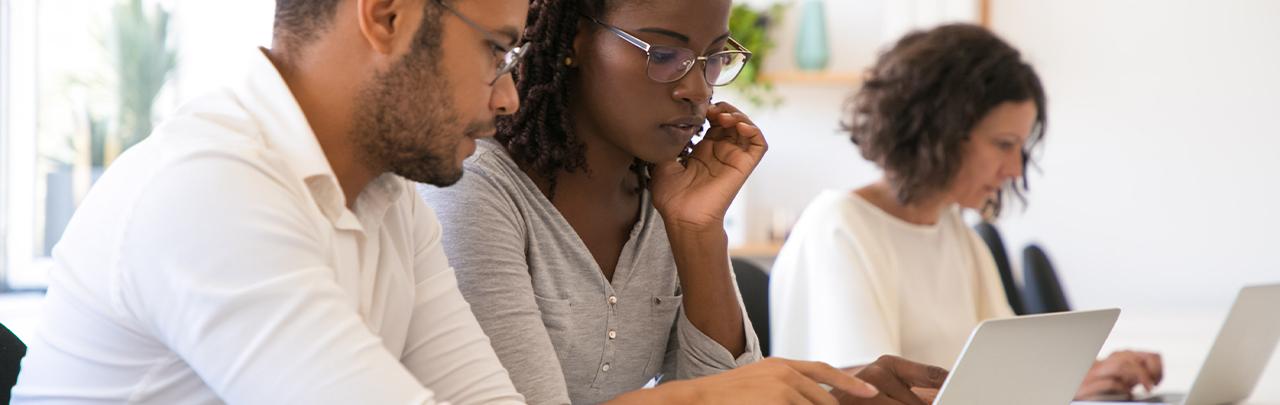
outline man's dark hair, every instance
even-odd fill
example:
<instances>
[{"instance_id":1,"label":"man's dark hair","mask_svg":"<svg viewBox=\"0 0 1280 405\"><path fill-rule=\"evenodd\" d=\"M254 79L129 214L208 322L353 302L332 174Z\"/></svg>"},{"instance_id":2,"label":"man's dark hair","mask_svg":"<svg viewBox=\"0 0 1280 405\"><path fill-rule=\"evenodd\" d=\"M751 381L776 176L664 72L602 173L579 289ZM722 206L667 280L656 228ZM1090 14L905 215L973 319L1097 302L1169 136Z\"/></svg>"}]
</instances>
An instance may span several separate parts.
<instances>
[{"instance_id":1,"label":"man's dark hair","mask_svg":"<svg viewBox=\"0 0 1280 405\"><path fill-rule=\"evenodd\" d=\"M862 87L850 101L851 113L844 126L864 158L876 163L885 170L900 202L907 204L943 191L948 187L961 167L964 156L963 147L977 123L998 105L1007 102L1034 101L1037 111L1036 121L1023 152L1024 170L1031 159L1030 151L1043 139L1047 123L1045 94L1038 76L1017 50L985 28L970 24L951 24L908 34L880 56ZM1026 176L1010 189L1020 200L1027 187ZM991 214L998 215L1002 200L1000 195L989 208Z\"/></svg>"},{"instance_id":2,"label":"man's dark hair","mask_svg":"<svg viewBox=\"0 0 1280 405\"><path fill-rule=\"evenodd\" d=\"M296 47L308 44L329 28L336 13L337 6L342 0L276 0L273 34L275 40L287 46Z\"/></svg>"},{"instance_id":3,"label":"man's dark hair","mask_svg":"<svg viewBox=\"0 0 1280 405\"><path fill-rule=\"evenodd\" d=\"M273 41L288 48L296 49L304 47L309 44L330 28L337 12L338 4L343 0L276 0L273 34ZM432 24L438 25L440 13L438 5L432 3L439 0L425 0L423 24L415 36L419 40L414 44L419 46L424 39L424 33L432 33L438 37L440 30L438 26L427 27ZM433 41L438 42L439 38L434 38Z\"/></svg>"}]
</instances>

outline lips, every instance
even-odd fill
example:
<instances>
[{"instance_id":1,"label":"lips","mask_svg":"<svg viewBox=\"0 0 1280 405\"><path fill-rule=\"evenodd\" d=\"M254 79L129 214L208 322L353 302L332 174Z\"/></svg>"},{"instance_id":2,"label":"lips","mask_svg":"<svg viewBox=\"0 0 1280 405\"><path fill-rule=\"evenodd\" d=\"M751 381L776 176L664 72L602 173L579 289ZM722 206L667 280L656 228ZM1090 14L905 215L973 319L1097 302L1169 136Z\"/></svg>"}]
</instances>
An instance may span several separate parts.
<instances>
[{"instance_id":1,"label":"lips","mask_svg":"<svg viewBox=\"0 0 1280 405\"><path fill-rule=\"evenodd\" d=\"M665 143L666 143L672 146L684 146L690 142L700 128L699 127L685 128L667 125L663 125L661 128L663 132L667 135Z\"/></svg>"},{"instance_id":2,"label":"lips","mask_svg":"<svg viewBox=\"0 0 1280 405\"><path fill-rule=\"evenodd\" d=\"M684 128L689 127L701 127L706 121L705 117L693 116L684 116L686 117L681 117L667 121L664 125Z\"/></svg>"},{"instance_id":3,"label":"lips","mask_svg":"<svg viewBox=\"0 0 1280 405\"><path fill-rule=\"evenodd\" d=\"M670 133L684 135L691 137L701 130L702 126L705 122L705 118L692 116L687 116L674 119L660 125Z\"/></svg>"},{"instance_id":4,"label":"lips","mask_svg":"<svg viewBox=\"0 0 1280 405\"><path fill-rule=\"evenodd\" d=\"M701 126L685 125L675 125L665 124L661 127L668 130L673 130L677 132L684 133L694 134L701 129Z\"/></svg>"}]
</instances>

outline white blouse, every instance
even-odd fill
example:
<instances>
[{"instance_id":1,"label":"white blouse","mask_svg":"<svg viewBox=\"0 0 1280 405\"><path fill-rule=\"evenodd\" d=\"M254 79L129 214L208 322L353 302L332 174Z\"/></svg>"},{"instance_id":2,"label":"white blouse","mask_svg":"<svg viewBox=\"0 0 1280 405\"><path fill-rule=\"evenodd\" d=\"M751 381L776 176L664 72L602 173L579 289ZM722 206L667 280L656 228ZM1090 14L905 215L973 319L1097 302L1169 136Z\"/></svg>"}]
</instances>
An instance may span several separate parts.
<instances>
[{"instance_id":1,"label":"white blouse","mask_svg":"<svg viewBox=\"0 0 1280 405\"><path fill-rule=\"evenodd\" d=\"M841 367L870 363L883 354L898 355L914 361L945 367L952 366L973 328L983 320L1012 316L993 260L983 241L963 222L958 205L949 208L936 224L926 226L908 223L891 215L849 190L834 190L821 193L804 211L772 268L770 292L773 355L784 357L822 361Z\"/></svg>"}]
</instances>

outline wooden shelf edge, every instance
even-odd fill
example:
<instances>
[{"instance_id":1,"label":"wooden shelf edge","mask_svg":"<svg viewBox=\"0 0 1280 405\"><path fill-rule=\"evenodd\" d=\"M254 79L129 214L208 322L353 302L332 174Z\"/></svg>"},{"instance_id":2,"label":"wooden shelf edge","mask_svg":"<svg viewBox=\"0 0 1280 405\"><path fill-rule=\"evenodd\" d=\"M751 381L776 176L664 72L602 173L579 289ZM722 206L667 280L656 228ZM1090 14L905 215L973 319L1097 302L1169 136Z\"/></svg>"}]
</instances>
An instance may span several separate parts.
<instances>
[{"instance_id":1,"label":"wooden shelf edge","mask_svg":"<svg viewBox=\"0 0 1280 405\"><path fill-rule=\"evenodd\" d=\"M856 86L860 84L862 80L860 72L846 71L777 71L773 72L764 72L760 74L761 81L772 83L776 85L793 84L820 85L839 85Z\"/></svg>"},{"instance_id":2,"label":"wooden shelf edge","mask_svg":"<svg viewBox=\"0 0 1280 405\"><path fill-rule=\"evenodd\" d=\"M730 247L729 252L731 257L773 257L777 255L782 247L782 243L748 243Z\"/></svg>"}]
</instances>

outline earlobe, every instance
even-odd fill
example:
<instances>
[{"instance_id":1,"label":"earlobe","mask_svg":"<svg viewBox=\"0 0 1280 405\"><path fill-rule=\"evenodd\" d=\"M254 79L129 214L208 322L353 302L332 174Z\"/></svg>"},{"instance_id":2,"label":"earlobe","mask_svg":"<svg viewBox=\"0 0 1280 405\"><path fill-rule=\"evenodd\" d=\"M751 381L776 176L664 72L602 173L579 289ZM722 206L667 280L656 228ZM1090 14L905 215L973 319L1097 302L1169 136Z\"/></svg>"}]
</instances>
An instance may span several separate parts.
<instances>
[{"instance_id":1,"label":"earlobe","mask_svg":"<svg viewBox=\"0 0 1280 405\"><path fill-rule=\"evenodd\" d=\"M356 0L359 25L362 36L377 53L388 54L392 52L397 32L404 23L403 19L400 14L406 1L402 0Z\"/></svg>"},{"instance_id":2,"label":"earlobe","mask_svg":"<svg viewBox=\"0 0 1280 405\"><path fill-rule=\"evenodd\" d=\"M584 58L581 57L583 54L582 50L587 48L590 40L588 36L590 32L590 25L585 22L585 19L580 19L577 28L577 33L574 38L571 50L571 54L566 57L564 64L570 67L577 67L581 65Z\"/></svg>"}]
</instances>

